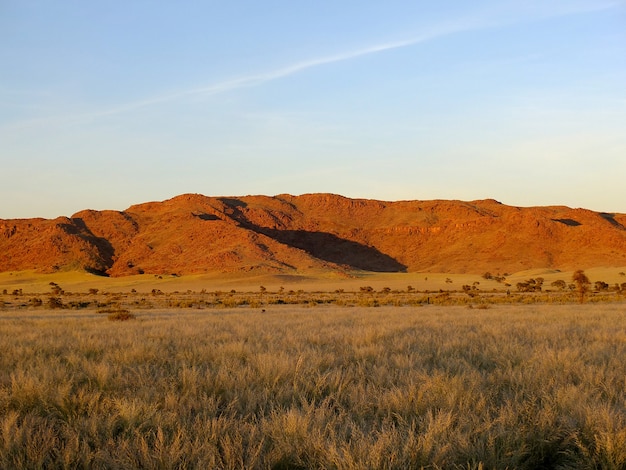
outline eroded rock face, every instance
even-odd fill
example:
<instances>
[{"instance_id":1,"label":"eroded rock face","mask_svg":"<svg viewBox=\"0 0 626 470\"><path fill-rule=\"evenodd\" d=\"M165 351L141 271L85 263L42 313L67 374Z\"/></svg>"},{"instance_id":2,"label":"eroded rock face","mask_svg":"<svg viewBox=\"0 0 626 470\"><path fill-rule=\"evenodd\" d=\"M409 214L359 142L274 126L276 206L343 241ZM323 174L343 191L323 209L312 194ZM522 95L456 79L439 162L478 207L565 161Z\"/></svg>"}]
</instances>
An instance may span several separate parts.
<instances>
[{"instance_id":1,"label":"eroded rock face","mask_svg":"<svg viewBox=\"0 0 626 470\"><path fill-rule=\"evenodd\" d=\"M52 220L40 219L18 220L11 221L0 225L10 226L10 230L2 230L5 236L0 238L0 271L34 269L44 272L53 272L60 269L74 269L102 273L108 269L108 261L110 255L107 251L107 244L105 240L99 240L84 227L65 217Z\"/></svg>"},{"instance_id":2,"label":"eroded rock face","mask_svg":"<svg viewBox=\"0 0 626 470\"><path fill-rule=\"evenodd\" d=\"M0 220L0 271L35 269L44 272L59 270L82 270L116 276L141 273L170 274L249 271L280 272L356 269L385 272L421 271L442 272L512 272L532 268L552 268L567 269L626 265L626 215L602 213L559 206L526 208L506 206L493 200L475 201L409 201L389 202L350 198L329 194L228 197L209 197L190 193L164 201L135 205L123 212L83 210L69 218Z\"/></svg>"}]
</instances>

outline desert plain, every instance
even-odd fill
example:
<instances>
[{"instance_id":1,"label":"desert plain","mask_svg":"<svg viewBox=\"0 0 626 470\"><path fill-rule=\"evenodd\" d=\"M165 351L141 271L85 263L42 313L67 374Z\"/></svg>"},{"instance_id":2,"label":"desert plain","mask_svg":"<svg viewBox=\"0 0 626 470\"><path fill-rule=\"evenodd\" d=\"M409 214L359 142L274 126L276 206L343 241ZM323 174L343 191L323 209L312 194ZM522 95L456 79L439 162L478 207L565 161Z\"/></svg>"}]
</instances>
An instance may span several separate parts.
<instances>
[{"instance_id":1,"label":"desert plain","mask_svg":"<svg viewBox=\"0 0 626 470\"><path fill-rule=\"evenodd\" d=\"M4 269L0 277L0 468L245 468L259 469L554 468L624 468L626 464L626 287L623 215L547 207L532 211L503 207L494 201L449 204L440 202L390 211L387 203L352 201L328 195L303 198L217 200L186 196L148 206L165 218L147 221L146 206L117 214L91 212L58 221L4 221ZM304 209L321 201L345 213L336 217L323 208L309 216ZM367 228L356 232L344 215L357 211ZM25 247L49 247L41 266ZM589 282L582 293L573 273L583 268ZM392 251L389 239L399 232L395 244L416 241ZM508 226L523 223L516 234L506 238ZM427 250L448 245L448 257ZM436 261L431 269L419 269L424 258ZM125 228L121 232L111 231L119 221ZM224 237L227 251L220 250L219 237ZM524 247L522 240L543 236ZM280 206L260 209L260 203Z\"/></svg>"}]
</instances>

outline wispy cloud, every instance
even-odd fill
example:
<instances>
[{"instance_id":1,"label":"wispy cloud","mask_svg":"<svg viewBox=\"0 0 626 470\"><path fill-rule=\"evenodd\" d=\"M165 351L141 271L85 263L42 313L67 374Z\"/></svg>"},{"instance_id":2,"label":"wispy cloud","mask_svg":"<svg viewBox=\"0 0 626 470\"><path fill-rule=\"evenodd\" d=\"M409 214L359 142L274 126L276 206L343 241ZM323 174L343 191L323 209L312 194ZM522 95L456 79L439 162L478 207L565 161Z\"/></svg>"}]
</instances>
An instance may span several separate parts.
<instances>
[{"instance_id":1,"label":"wispy cloud","mask_svg":"<svg viewBox=\"0 0 626 470\"><path fill-rule=\"evenodd\" d=\"M460 21L439 25L411 38L398 41L382 43L360 49L320 57L293 63L277 69L259 73L247 75L206 85L206 86L176 91L118 105L107 109L103 109L92 112L61 116L37 118L14 124L19 128L27 128L39 125L64 124L81 122L132 111L146 107L174 101L195 96L207 96L216 95L258 85L293 75L313 68L354 59L395 49L410 47L430 40L476 28L476 24Z\"/></svg>"},{"instance_id":2,"label":"wispy cloud","mask_svg":"<svg viewBox=\"0 0 626 470\"><path fill-rule=\"evenodd\" d=\"M584 0L563 2L513 2L499 3L496 8L491 4L489 9L455 21L441 23L407 39L376 44L363 48L292 63L274 70L241 76L195 88L185 89L122 104L109 108L91 112L60 116L38 118L9 124L11 128L26 128L43 125L75 123L121 114L143 108L196 96L203 97L222 94L244 88L252 87L300 73L310 69L363 57L396 49L406 48L444 37L465 32L499 28L515 24L623 7L623 3L619 0L591 1Z\"/></svg>"},{"instance_id":3,"label":"wispy cloud","mask_svg":"<svg viewBox=\"0 0 626 470\"><path fill-rule=\"evenodd\" d=\"M214 95L231 91L238 89L260 85L264 83L283 78L314 68L335 63L351 60L370 55L413 46L443 37L470 31L489 29L505 26L509 24L598 11L623 6L622 1L595 1L559 3L555 6L546 5L543 1L529 7L526 2L519 8L519 3L515 2L516 6L500 12L487 12L458 20L442 23L426 30L415 36L402 40L382 43L346 52L311 59L287 65L278 69L257 74L249 75L220 82L201 87L164 95L150 99L129 104L118 109L123 110L141 107L193 95Z\"/></svg>"},{"instance_id":4,"label":"wispy cloud","mask_svg":"<svg viewBox=\"0 0 626 470\"><path fill-rule=\"evenodd\" d=\"M391 50L409 47L441 37L471 29L471 25L464 24L459 22L441 26L408 39L392 42L387 42L359 49L298 62L267 72L240 78L190 90L181 94L181 96L192 94L217 94L235 89L257 85L296 74L306 70L334 63L341 62Z\"/></svg>"}]
</instances>

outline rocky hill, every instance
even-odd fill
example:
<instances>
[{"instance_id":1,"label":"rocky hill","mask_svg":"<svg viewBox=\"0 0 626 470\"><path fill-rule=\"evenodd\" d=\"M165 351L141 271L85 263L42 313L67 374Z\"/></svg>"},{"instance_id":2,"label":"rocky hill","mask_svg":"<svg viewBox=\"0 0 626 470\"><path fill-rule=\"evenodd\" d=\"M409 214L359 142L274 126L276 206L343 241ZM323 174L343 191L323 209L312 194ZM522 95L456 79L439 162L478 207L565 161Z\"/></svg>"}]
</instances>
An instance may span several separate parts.
<instances>
[{"instance_id":1,"label":"rocky hill","mask_svg":"<svg viewBox=\"0 0 626 470\"><path fill-rule=\"evenodd\" d=\"M524 208L507 206L493 200L467 202L438 200L388 202L350 198L329 194L228 197L209 197L188 193L165 201L135 205L122 212L84 210L69 218L0 220L0 272L33 269L42 272L61 270L81 270L114 276L142 273L163 274L184 274L214 272L246 272L253 271L283 273L304 272L312 270L403 272L509 273L532 268L572 269L605 266L626 266L626 214L611 214L558 206Z\"/></svg>"}]
</instances>

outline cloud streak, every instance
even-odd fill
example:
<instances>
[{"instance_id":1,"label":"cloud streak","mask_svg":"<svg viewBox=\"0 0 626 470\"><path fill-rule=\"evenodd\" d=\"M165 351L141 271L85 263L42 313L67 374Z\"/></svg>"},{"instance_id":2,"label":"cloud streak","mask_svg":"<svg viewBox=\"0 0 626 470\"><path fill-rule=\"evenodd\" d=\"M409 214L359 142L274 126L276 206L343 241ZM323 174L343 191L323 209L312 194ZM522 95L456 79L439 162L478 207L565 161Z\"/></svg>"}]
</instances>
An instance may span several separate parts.
<instances>
[{"instance_id":1,"label":"cloud streak","mask_svg":"<svg viewBox=\"0 0 626 470\"><path fill-rule=\"evenodd\" d=\"M160 103L195 95L210 96L228 92L243 88L257 86L261 84L290 76L314 68L335 63L347 61L391 50L409 47L442 37L474 29L477 25L462 21L458 21L440 25L408 39L378 44L364 48L293 63L277 69L264 72L231 79L201 87L176 92L133 103L103 112L102 115L110 114Z\"/></svg>"},{"instance_id":2,"label":"cloud streak","mask_svg":"<svg viewBox=\"0 0 626 470\"><path fill-rule=\"evenodd\" d=\"M507 12L512 19L497 18L498 14L486 14L478 18L472 17L451 22L443 23L431 28L416 36L403 40L383 43L355 50L294 63L275 70L228 80L206 86L161 96L127 105L129 108L136 107L141 107L193 95L215 95L243 88L260 85L264 83L283 78L317 67L356 59L367 56L392 50L410 47L440 38L465 32L489 29L493 29L511 24L579 14L610 9L621 6L621 1L610 1L603 2L581 3L572 5L568 3L561 8L554 9L546 8L542 2L536 9L530 8L526 12L515 9Z\"/></svg>"},{"instance_id":3,"label":"cloud streak","mask_svg":"<svg viewBox=\"0 0 626 470\"><path fill-rule=\"evenodd\" d=\"M203 87L187 90L134 104L138 107L192 95L214 95L231 91L242 88L260 85L264 83L283 78L314 68L335 63L351 60L396 49L406 48L443 37L465 32L496 28L515 23L579 14L609 9L621 6L619 1L596 2L591 3L575 4L568 4L560 9L546 9L543 2L538 9L532 10L525 16L519 10L507 12L514 19L510 20L491 17L484 15L480 18L468 18L451 22L443 23L416 36L403 40L383 43L355 50L294 63L272 71L233 79Z\"/></svg>"},{"instance_id":4,"label":"cloud streak","mask_svg":"<svg viewBox=\"0 0 626 470\"><path fill-rule=\"evenodd\" d=\"M140 100L93 112L61 116L37 118L16 123L10 128L15 129L46 125L71 124L124 113L151 106L195 96L201 96L205 97L261 85L265 83L290 76L313 68L354 59L395 49L405 48L444 36L472 29L471 25L465 25L458 23L439 27L409 39L379 44L364 48L346 52L293 63L277 69L261 73L244 76L211 84L206 86L173 92Z\"/></svg>"},{"instance_id":5,"label":"cloud streak","mask_svg":"<svg viewBox=\"0 0 626 470\"><path fill-rule=\"evenodd\" d=\"M151 106L196 96L206 97L261 85L265 83L284 78L318 67L356 59L392 50L406 48L447 36L467 32L501 28L509 25L580 14L622 7L621 1L608 0L604 2L572 2L558 5L541 3L506 8L507 4L503 4L500 8L493 8L463 19L442 23L408 39L378 44L354 50L293 63L277 69L255 74L247 75L199 87L177 91L123 104L109 108L87 113L31 119L8 125L11 129L29 128L34 126L77 123L120 114Z\"/></svg>"}]
</instances>

